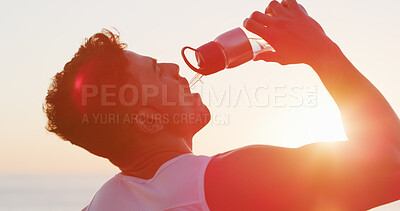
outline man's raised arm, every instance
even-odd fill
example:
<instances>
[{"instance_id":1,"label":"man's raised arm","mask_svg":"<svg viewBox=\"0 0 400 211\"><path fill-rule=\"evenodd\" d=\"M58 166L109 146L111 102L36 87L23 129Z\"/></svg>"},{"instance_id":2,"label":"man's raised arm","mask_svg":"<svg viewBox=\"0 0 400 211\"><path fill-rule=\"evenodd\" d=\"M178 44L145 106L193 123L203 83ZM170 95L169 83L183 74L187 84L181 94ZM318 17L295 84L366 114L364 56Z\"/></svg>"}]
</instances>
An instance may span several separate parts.
<instances>
[{"instance_id":1,"label":"man's raised arm","mask_svg":"<svg viewBox=\"0 0 400 211\"><path fill-rule=\"evenodd\" d=\"M383 96L350 62L339 49L325 34L320 25L307 15L302 7L294 0L287 0L281 4L275 1L271 2L266 11L267 15L256 11L244 24L247 29L259 35L272 45L276 51L261 54L255 59L286 64L306 63L314 69L339 107L349 142L344 142L311 144L297 149L291 149L267 146L250 146L217 156L210 164L206 174L206 196L211 208L223 208L223 202L235 210L268 208L278 210L296 209L311 210L364 210L400 199L400 123L396 114Z\"/></svg>"}]
</instances>

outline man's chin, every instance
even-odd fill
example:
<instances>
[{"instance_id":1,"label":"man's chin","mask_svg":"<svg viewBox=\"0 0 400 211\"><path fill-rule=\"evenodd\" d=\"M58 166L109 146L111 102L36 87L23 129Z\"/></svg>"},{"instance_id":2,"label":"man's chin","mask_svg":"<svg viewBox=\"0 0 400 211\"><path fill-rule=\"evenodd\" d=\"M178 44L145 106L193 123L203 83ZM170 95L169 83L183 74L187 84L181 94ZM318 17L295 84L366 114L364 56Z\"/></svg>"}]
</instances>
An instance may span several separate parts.
<instances>
[{"instance_id":1,"label":"man's chin","mask_svg":"<svg viewBox=\"0 0 400 211\"><path fill-rule=\"evenodd\" d=\"M211 119L210 111L208 109L205 105L202 105L196 112L187 114L179 114L181 115L179 121L175 121L175 124L171 125L171 129L176 130L176 132L186 137L192 137L209 123Z\"/></svg>"},{"instance_id":2,"label":"man's chin","mask_svg":"<svg viewBox=\"0 0 400 211\"><path fill-rule=\"evenodd\" d=\"M211 115L209 110L205 105L203 107L204 111L201 115L202 117L202 119L198 124L197 123L193 129L194 133L193 131L193 136L207 125L211 120Z\"/></svg>"}]
</instances>

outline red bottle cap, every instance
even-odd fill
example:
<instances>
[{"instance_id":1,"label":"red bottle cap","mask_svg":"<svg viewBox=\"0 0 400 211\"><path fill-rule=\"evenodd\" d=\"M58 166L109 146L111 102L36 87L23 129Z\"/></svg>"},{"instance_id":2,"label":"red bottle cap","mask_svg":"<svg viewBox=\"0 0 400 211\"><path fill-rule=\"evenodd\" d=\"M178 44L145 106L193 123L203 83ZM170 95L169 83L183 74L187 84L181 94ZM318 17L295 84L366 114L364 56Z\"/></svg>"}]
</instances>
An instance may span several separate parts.
<instances>
[{"instance_id":1,"label":"red bottle cap","mask_svg":"<svg viewBox=\"0 0 400 211\"><path fill-rule=\"evenodd\" d=\"M197 49L195 49L188 47L184 47L182 50L182 56L188 66L194 71L203 75L209 75L217 72L222 70L226 68L226 63L225 56L222 50L216 42L212 41L210 42L205 44L201 46ZM190 49L195 51L196 58L199 68L196 68L188 62L184 53L185 49Z\"/></svg>"}]
</instances>

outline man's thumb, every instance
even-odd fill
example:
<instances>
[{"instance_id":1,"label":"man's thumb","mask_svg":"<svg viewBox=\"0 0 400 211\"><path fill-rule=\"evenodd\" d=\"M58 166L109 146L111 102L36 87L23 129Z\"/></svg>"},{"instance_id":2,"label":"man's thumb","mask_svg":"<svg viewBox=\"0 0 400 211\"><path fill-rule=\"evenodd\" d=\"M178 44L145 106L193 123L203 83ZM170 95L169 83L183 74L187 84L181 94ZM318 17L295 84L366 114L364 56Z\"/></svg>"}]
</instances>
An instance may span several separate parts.
<instances>
[{"instance_id":1,"label":"man's thumb","mask_svg":"<svg viewBox=\"0 0 400 211\"><path fill-rule=\"evenodd\" d=\"M268 51L266 52L264 52L259 54L253 59L254 61L263 60L267 62L279 62L280 58L278 54L276 52Z\"/></svg>"}]
</instances>

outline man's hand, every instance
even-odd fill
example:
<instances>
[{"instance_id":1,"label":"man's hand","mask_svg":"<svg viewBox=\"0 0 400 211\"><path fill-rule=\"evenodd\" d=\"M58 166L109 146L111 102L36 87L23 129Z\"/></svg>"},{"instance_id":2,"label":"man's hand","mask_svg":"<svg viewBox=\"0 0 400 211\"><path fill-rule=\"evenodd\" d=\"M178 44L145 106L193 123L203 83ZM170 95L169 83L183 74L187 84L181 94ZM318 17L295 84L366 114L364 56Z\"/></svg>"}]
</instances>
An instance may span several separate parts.
<instances>
[{"instance_id":1,"label":"man's hand","mask_svg":"<svg viewBox=\"0 0 400 211\"><path fill-rule=\"evenodd\" d=\"M287 0L281 4L275 1L271 2L265 13L256 12L243 24L247 29L259 35L273 46L277 52L267 52L259 55L256 59L278 62L282 64L307 63L314 69L340 109L345 130L349 140L345 142L315 143L295 149L259 145L238 149L214 157L209 163L205 176L205 187L207 202L211 210L365 210L400 199L400 120L380 91L352 65L337 45L330 41L318 23L308 16L294 0Z\"/></svg>"},{"instance_id":2,"label":"man's hand","mask_svg":"<svg viewBox=\"0 0 400 211\"><path fill-rule=\"evenodd\" d=\"M277 62L284 65L288 64L305 63L310 65L315 62L316 59L320 58L324 51L334 43L326 36L324 31L320 25L308 15L304 8L295 1L297 0L284 0L282 4L276 1L272 1L263 13L257 11L252 14L251 17L244 21L244 27L248 30L258 35L269 43L277 52L267 52L259 54L254 60L264 60L270 62Z\"/></svg>"}]
</instances>

